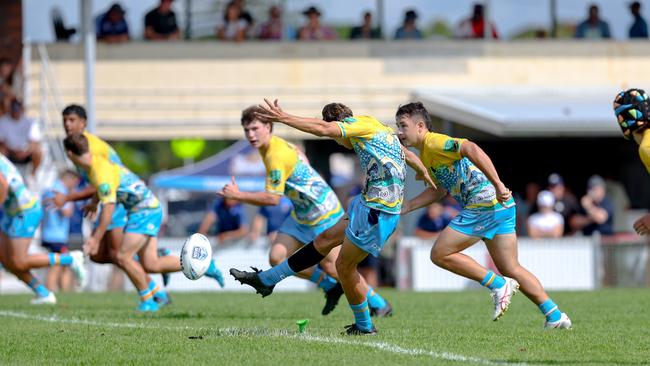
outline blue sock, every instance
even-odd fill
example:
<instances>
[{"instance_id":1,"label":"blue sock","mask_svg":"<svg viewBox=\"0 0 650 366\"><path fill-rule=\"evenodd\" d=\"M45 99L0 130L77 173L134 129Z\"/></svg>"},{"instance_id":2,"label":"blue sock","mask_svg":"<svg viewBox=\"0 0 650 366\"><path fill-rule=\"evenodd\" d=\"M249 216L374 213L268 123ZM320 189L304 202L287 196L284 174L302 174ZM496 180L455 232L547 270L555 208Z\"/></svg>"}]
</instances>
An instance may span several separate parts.
<instances>
[{"instance_id":1,"label":"blue sock","mask_svg":"<svg viewBox=\"0 0 650 366\"><path fill-rule=\"evenodd\" d=\"M211 276L216 276L218 271L214 261L215 260L211 261L210 265L206 272L206 275Z\"/></svg>"},{"instance_id":2,"label":"blue sock","mask_svg":"<svg viewBox=\"0 0 650 366\"><path fill-rule=\"evenodd\" d=\"M152 301L153 297L153 292L151 288L150 289L151 285L149 285L149 287L147 289L139 291L138 292L140 296L142 302L151 301Z\"/></svg>"},{"instance_id":3,"label":"blue sock","mask_svg":"<svg viewBox=\"0 0 650 366\"><path fill-rule=\"evenodd\" d=\"M481 285L486 287L491 290L498 289L504 286L506 282L504 278L503 277L496 274L492 271L488 271L485 277L480 283Z\"/></svg>"},{"instance_id":4,"label":"blue sock","mask_svg":"<svg viewBox=\"0 0 650 366\"><path fill-rule=\"evenodd\" d=\"M34 292L37 296L41 297L45 297L49 295L50 291L35 278L33 278L28 284L28 285Z\"/></svg>"},{"instance_id":5,"label":"blue sock","mask_svg":"<svg viewBox=\"0 0 650 366\"><path fill-rule=\"evenodd\" d=\"M366 295L367 296L367 300L371 308L379 309L384 308L387 304L385 300L380 295L375 292L373 288L369 286L369 289Z\"/></svg>"},{"instance_id":6,"label":"blue sock","mask_svg":"<svg viewBox=\"0 0 650 366\"><path fill-rule=\"evenodd\" d=\"M318 267L315 267L314 271L310 278L310 281L316 284L320 288L326 292L333 288L337 283L335 279L328 275Z\"/></svg>"},{"instance_id":7,"label":"blue sock","mask_svg":"<svg viewBox=\"0 0 650 366\"><path fill-rule=\"evenodd\" d=\"M545 315L547 321L558 321L561 317L561 312L556 304L549 298L539 306L540 311Z\"/></svg>"},{"instance_id":8,"label":"blue sock","mask_svg":"<svg viewBox=\"0 0 650 366\"><path fill-rule=\"evenodd\" d=\"M290 268L288 264L288 260L284 260L282 263L265 271L259 273L259 277L262 283L267 286L271 286L277 284L285 278L295 275L295 272Z\"/></svg>"},{"instance_id":9,"label":"blue sock","mask_svg":"<svg viewBox=\"0 0 650 366\"><path fill-rule=\"evenodd\" d=\"M72 259L71 255L67 254L51 253L48 254L49 264L51 266L58 265L67 266L71 265L72 261Z\"/></svg>"},{"instance_id":10,"label":"blue sock","mask_svg":"<svg viewBox=\"0 0 650 366\"><path fill-rule=\"evenodd\" d=\"M373 326L370 314L367 300L360 304L356 305L349 304L354 314L355 319L355 323L359 329L367 331L371 330Z\"/></svg>"}]
</instances>

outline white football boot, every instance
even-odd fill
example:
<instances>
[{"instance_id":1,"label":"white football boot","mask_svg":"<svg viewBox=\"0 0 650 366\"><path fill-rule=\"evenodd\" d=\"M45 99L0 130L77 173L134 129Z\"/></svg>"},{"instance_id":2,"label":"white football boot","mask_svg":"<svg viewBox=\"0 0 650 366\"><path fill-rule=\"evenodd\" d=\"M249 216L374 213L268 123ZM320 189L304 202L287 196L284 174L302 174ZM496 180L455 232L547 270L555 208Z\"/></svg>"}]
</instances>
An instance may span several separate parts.
<instances>
[{"instance_id":1,"label":"white football boot","mask_svg":"<svg viewBox=\"0 0 650 366\"><path fill-rule=\"evenodd\" d=\"M572 323L570 319L566 313L562 313L561 318L557 321L554 322L546 321L544 325L544 329L571 329L572 325Z\"/></svg>"},{"instance_id":2,"label":"white football boot","mask_svg":"<svg viewBox=\"0 0 650 366\"><path fill-rule=\"evenodd\" d=\"M85 260L83 253L78 250L69 252L73 260L70 266L70 268L78 282L78 286L81 290L85 288L87 284L87 271L84 264Z\"/></svg>"},{"instance_id":3,"label":"white football boot","mask_svg":"<svg viewBox=\"0 0 650 366\"><path fill-rule=\"evenodd\" d=\"M512 297L517 291L519 287L519 283L515 280L511 278L505 277L504 278L506 282L505 285L500 288L492 290L491 293L492 300L495 306L493 317L493 321L499 320L504 314L507 310L511 302Z\"/></svg>"},{"instance_id":4,"label":"white football boot","mask_svg":"<svg viewBox=\"0 0 650 366\"><path fill-rule=\"evenodd\" d=\"M35 305L52 305L56 304L57 301L55 296L53 292L49 292L48 296L46 296L42 297L38 296L34 298L30 301L30 304Z\"/></svg>"}]
</instances>

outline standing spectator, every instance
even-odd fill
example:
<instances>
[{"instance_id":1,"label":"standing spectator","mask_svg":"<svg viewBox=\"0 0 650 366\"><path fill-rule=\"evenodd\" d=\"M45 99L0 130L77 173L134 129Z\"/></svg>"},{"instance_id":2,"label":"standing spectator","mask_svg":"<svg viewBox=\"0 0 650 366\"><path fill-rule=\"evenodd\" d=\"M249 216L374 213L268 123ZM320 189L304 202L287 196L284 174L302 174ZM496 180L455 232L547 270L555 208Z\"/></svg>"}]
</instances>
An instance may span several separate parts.
<instances>
[{"instance_id":1,"label":"standing spectator","mask_svg":"<svg viewBox=\"0 0 650 366\"><path fill-rule=\"evenodd\" d=\"M32 164L31 175L34 176L41 162L42 157L41 144L41 134L38 122L24 115L22 103L15 98L10 101L9 114L0 117L0 153L4 154L7 158L22 169L31 162Z\"/></svg>"},{"instance_id":2,"label":"standing spectator","mask_svg":"<svg viewBox=\"0 0 650 366\"><path fill-rule=\"evenodd\" d=\"M250 32L253 28L254 24L254 19L250 13L245 8L244 0L232 0L230 3L238 6L240 10L240 19L244 20L245 21L247 25L246 34L247 38L250 34Z\"/></svg>"},{"instance_id":3,"label":"standing spectator","mask_svg":"<svg viewBox=\"0 0 650 366\"><path fill-rule=\"evenodd\" d=\"M363 21L362 25L352 28L350 35L350 39L381 39L381 33L379 28L373 28L372 21L372 12L366 11L363 16Z\"/></svg>"},{"instance_id":4,"label":"standing spectator","mask_svg":"<svg viewBox=\"0 0 650 366\"><path fill-rule=\"evenodd\" d=\"M593 175L588 181L587 188L587 194L581 198L581 211L574 218L574 226L582 230L583 235L591 235L597 231L602 235L613 235L613 218L614 208L610 201L606 195L606 184L603 178L597 175Z\"/></svg>"},{"instance_id":5,"label":"standing spectator","mask_svg":"<svg viewBox=\"0 0 650 366\"><path fill-rule=\"evenodd\" d=\"M421 31L417 28L416 24L416 20L418 16L415 10L411 9L405 13L403 24L401 27L396 30L394 38L397 40L412 39L423 39Z\"/></svg>"},{"instance_id":6,"label":"standing spectator","mask_svg":"<svg viewBox=\"0 0 650 366\"><path fill-rule=\"evenodd\" d=\"M321 13L316 7L312 6L302 13L307 17L307 24L299 29L298 36L299 40L337 40L337 33L330 27L321 25L320 21Z\"/></svg>"},{"instance_id":7,"label":"standing spectator","mask_svg":"<svg viewBox=\"0 0 650 366\"><path fill-rule=\"evenodd\" d=\"M180 32L177 23L175 14L172 9L172 4L173 0L160 0L160 5L147 13L145 17L145 39L152 40L175 40L180 38Z\"/></svg>"},{"instance_id":8,"label":"standing spectator","mask_svg":"<svg viewBox=\"0 0 650 366\"><path fill-rule=\"evenodd\" d=\"M575 34L575 38L598 39L607 39L611 38L610 29L608 23L600 19L599 14L599 9L597 5L590 5L588 13L588 18L577 26Z\"/></svg>"},{"instance_id":9,"label":"standing spectator","mask_svg":"<svg viewBox=\"0 0 650 366\"><path fill-rule=\"evenodd\" d=\"M125 11L118 2L111 5L108 11L100 16L97 23L97 39L107 43L120 43L129 41L129 34L128 25L124 17Z\"/></svg>"},{"instance_id":10,"label":"standing spectator","mask_svg":"<svg viewBox=\"0 0 650 366\"><path fill-rule=\"evenodd\" d=\"M451 220L452 219L445 215L445 210L443 205L437 202L435 202L428 206L426 212L419 218L415 233L416 236L422 239L432 239L438 236L439 233L448 225Z\"/></svg>"},{"instance_id":11,"label":"standing spectator","mask_svg":"<svg viewBox=\"0 0 650 366\"><path fill-rule=\"evenodd\" d=\"M258 214L253 221L250 238L252 244L256 243L262 231L264 225L266 222L266 234L269 243L273 243L277 234L277 231L288 216L293 208L292 204L288 197L282 196L279 203L277 205L269 206L260 206Z\"/></svg>"},{"instance_id":12,"label":"standing spectator","mask_svg":"<svg viewBox=\"0 0 650 366\"><path fill-rule=\"evenodd\" d=\"M246 37L246 32L248 28L248 24L245 20L241 18L241 8L236 3L232 2L227 5L224 15L223 23L219 26L218 26L216 31L218 39L228 41L243 42Z\"/></svg>"},{"instance_id":13,"label":"standing spectator","mask_svg":"<svg viewBox=\"0 0 650 366\"><path fill-rule=\"evenodd\" d=\"M280 40L284 38L290 38L287 36L288 32L283 25L282 15L280 7L273 5L269 10L269 18L267 22L262 24L260 28L259 38L263 40Z\"/></svg>"},{"instance_id":14,"label":"standing spectator","mask_svg":"<svg viewBox=\"0 0 650 366\"><path fill-rule=\"evenodd\" d=\"M648 30L647 23L641 15L641 6L640 2L636 1L630 4L630 10L633 17L634 21L632 25L629 30L629 38L648 38Z\"/></svg>"},{"instance_id":15,"label":"standing spectator","mask_svg":"<svg viewBox=\"0 0 650 366\"><path fill-rule=\"evenodd\" d=\"M213 225L218 224L215 232L219 245L221 245L244 238L248 232L248 222L245 213L244 206L238 201L226 198L221 200L216 201L211 211L208 212L200 226L198 232L202 234L207 235Z\"/></svg>"},{"instance_id":16,"label":"standing spectator","mask_svg":"<svg viewBox=\"0 0 650 366\"><path fill-rule=\"evenodd\" d=\"M485 25L486 21L484 17L484 5L476 3L473 7L473 12L472 16L460 22L456 30L455 35L457 38L474 39L481 39L485 37ZM494 23L488 21L489 25L492 39L499 39L498 34Z\"/></svg>"},{"instance_id":17,"label":"standing spectator","mask_svg":"<svg viewBox=\"0 0 650 366\"><path fill-rule=\"evenodd\" d=\"M552 173L548 179L548 189L555 197L554 211L562 215L564 222L564 234L572 234L575 230L571 227L572 217L578 212L579 208L577 200L573 194L567 191L562 177L556 173Z\"/></svg>"},{"instance_id":18,"label":"standing spectator","mask_svg":"<svg viewBox=\"0 0 650 366\"><path fill-rule=\"evenodd\" d=\"M521 236L528 236L528 219L537 208L536 204L540 190L539 184L535 182L528 182L525 187L525 194L523 198L518 194L515 199L517 206L517 233ZM552 199L555 203L555 198Z\"/></svg>"},{"instance_id":19,"label":"standing spectator","mask_svg":"<svg viewBox=\"0 0 650 366\"><path fill-rule=\"evenodd\" d=\"M547 190L539 192L537 199L538 212L531 215L528 219L527 227L528 231L528 235L532 238L558 238L563 235L564 227L564 220L561 214L557 213L553 209L555 202L554 194Z\"/></svg>"},{"instance_id":20,"label":"standing spectator","mask_svg":"<svg viewBox=\"0 0 650 366\"><path fill-rule=\"evenodd\" d=\"M74 202L69 202L59 209L56 206L46 207L43 214L41 226L41 234L42 246L52 253L69 253L69 248L70 220L74 213ZM72 288L72 273L68 267L60 266L53 266L49 269L46 281L46 287L51 291L56 291L60 288L65 291L70 291ZM52 186L43 193L43 202L53 198L56 193L67 194L79 184L80 180L79 176L75 171L67 170L61 174L60 178L56 180Z\"/></svg>"}]
</instances>

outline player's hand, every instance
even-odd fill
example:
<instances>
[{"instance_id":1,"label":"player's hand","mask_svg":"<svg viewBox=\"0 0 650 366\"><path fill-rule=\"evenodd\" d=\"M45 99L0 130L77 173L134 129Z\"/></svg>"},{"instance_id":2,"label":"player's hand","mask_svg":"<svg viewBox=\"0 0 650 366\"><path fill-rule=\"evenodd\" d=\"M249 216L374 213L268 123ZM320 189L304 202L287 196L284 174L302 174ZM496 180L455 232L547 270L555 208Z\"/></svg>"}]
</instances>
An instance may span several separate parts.
<instances>
[{"instance_id":1,"label":"player's hand","mask_svg":"<svg viewBox=\"0 0 650 366\"><path fill-rule=\"evenodd\" d=\"M402 204L401 210L401 214L406 214L410 212L410 209L411 205L409 200L404 200Z\"/></svg>"},{"instance_id":2,"label":"player's hand","mask_svg":"<svg viewBox=\"0 0 650 366\"><path fill-rule=\"evenodd\" d=\"M433 188L433 189L437 189L438 188L437 186L433 180L430 175L426 174L427 175L423 175L419 173L416 176L416 180L423 180L427 186ZM419 179L417 178L420 177Z\"/></svg>"},{"instance_id":3,"label":"player's hand","mask_svg":"<svg viewBox=\"0 0 650 366\"><path fill-rule=\"evenodd\" d=\"M264 98L265 103L258 106L265 111L262 113L256 113L256 116L260 119L265 122L282 122L286 120L290 115L282 110L277 99L276 98L272 104L268 99Z\"/></svg>"},{"instance_id":4,"label":"player's hand","mask_svg":"<svg viewBox=\"0 0 650 366\"><path fill-rule=\"evenodd\" d=\"M591 209L594 205L593 199L588 195L586 195L581 198L581 204L584 209L587 210Z\"/></svg>"},{"instance_id":5,"label":"player's hand","mask_svg":"<svg viewBox=\"0 0 650 366\"><path fill-rule=\"evenodd\" d=\"M83 216L87 218L92 221L95 221L97 217L98 205L98 203L93 201L87 204L82 208Z\"/></svg>"},{"instance_id":6,"label":"player's hand","mask_svg":"<svg viewBox=\"0 0 650 366\"><path fill-rule=\"evenodd\" d=\"M60 209L65 205L66 201L66 195L59 192L56 192L53 197L49 198L48 197L45 201L46 207L48 210L53 209Z\"/></svg>"},{"instance_id":7,"label":"player's hand","mask_svg":"<svg viewBox=\"0 0 650 366\"><path fill-rule=\"evenodd\" d=\"M640 235L646 235L650 234L650 214L646 214L636 221L633 226L634 230Z\"/></svg>"},{"instance_id":8,"label":"player's hand","mask_svg":"<svg viewBox=\"0 0 650 366\"><path fill-rule=\"evenodd\" d=\"M506 204L512 197L512 192L501 182L500 182L495 186L496 194L496 198L497 200L502 206L507 207Z\"/></svg>"},{"instance_id":9,"label":"player's hand","mask_svg":"<svg viewBox=\"0 0 650 366\"><path fill-rule=\"evenodd\" d=\"M86 255L93 255L97 254L99 247L99 241L95 239L95 237L94 236L90 236L85 242L83 246L83 250Z\"/></svg>"},{"instance_id":10,"label":"player's hand","mask_svg":"<svg viewBox=\"0 0 650 366\"><path fill-rule=\"evenodd\" d=\"M225 198L236 199L236 198L240 191L239 190L234 177L235 176L231 176L231 183L224 186L222 190L217 192L217 195L221 196Z\"/></svg>"}]
</instances>

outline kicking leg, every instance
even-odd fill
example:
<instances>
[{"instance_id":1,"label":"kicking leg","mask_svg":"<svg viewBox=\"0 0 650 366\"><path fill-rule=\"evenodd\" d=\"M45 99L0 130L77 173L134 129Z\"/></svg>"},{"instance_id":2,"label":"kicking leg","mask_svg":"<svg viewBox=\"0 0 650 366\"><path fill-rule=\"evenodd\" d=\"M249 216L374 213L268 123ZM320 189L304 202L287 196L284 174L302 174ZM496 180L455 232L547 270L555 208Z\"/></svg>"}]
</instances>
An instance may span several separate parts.
<instances>
[{"instance_id":1,"label":"kicking leg","mask_svg":"<svg viewBox=\"0 0 650 366\"><path fill-rule=\"evenodd\" d=\"M355 319L355 323L347 328L347 333L353 335L372 334L376 333L376 329L373 325L370 316L370 311L366 295L369 290L367 285L357 270L357 265L369 254L355 245L346 238L343 243L341 251L336 262L337 271L339 275L339 279L344 290L347 299L354 314Z\"/></svg>"}]
</instances>

